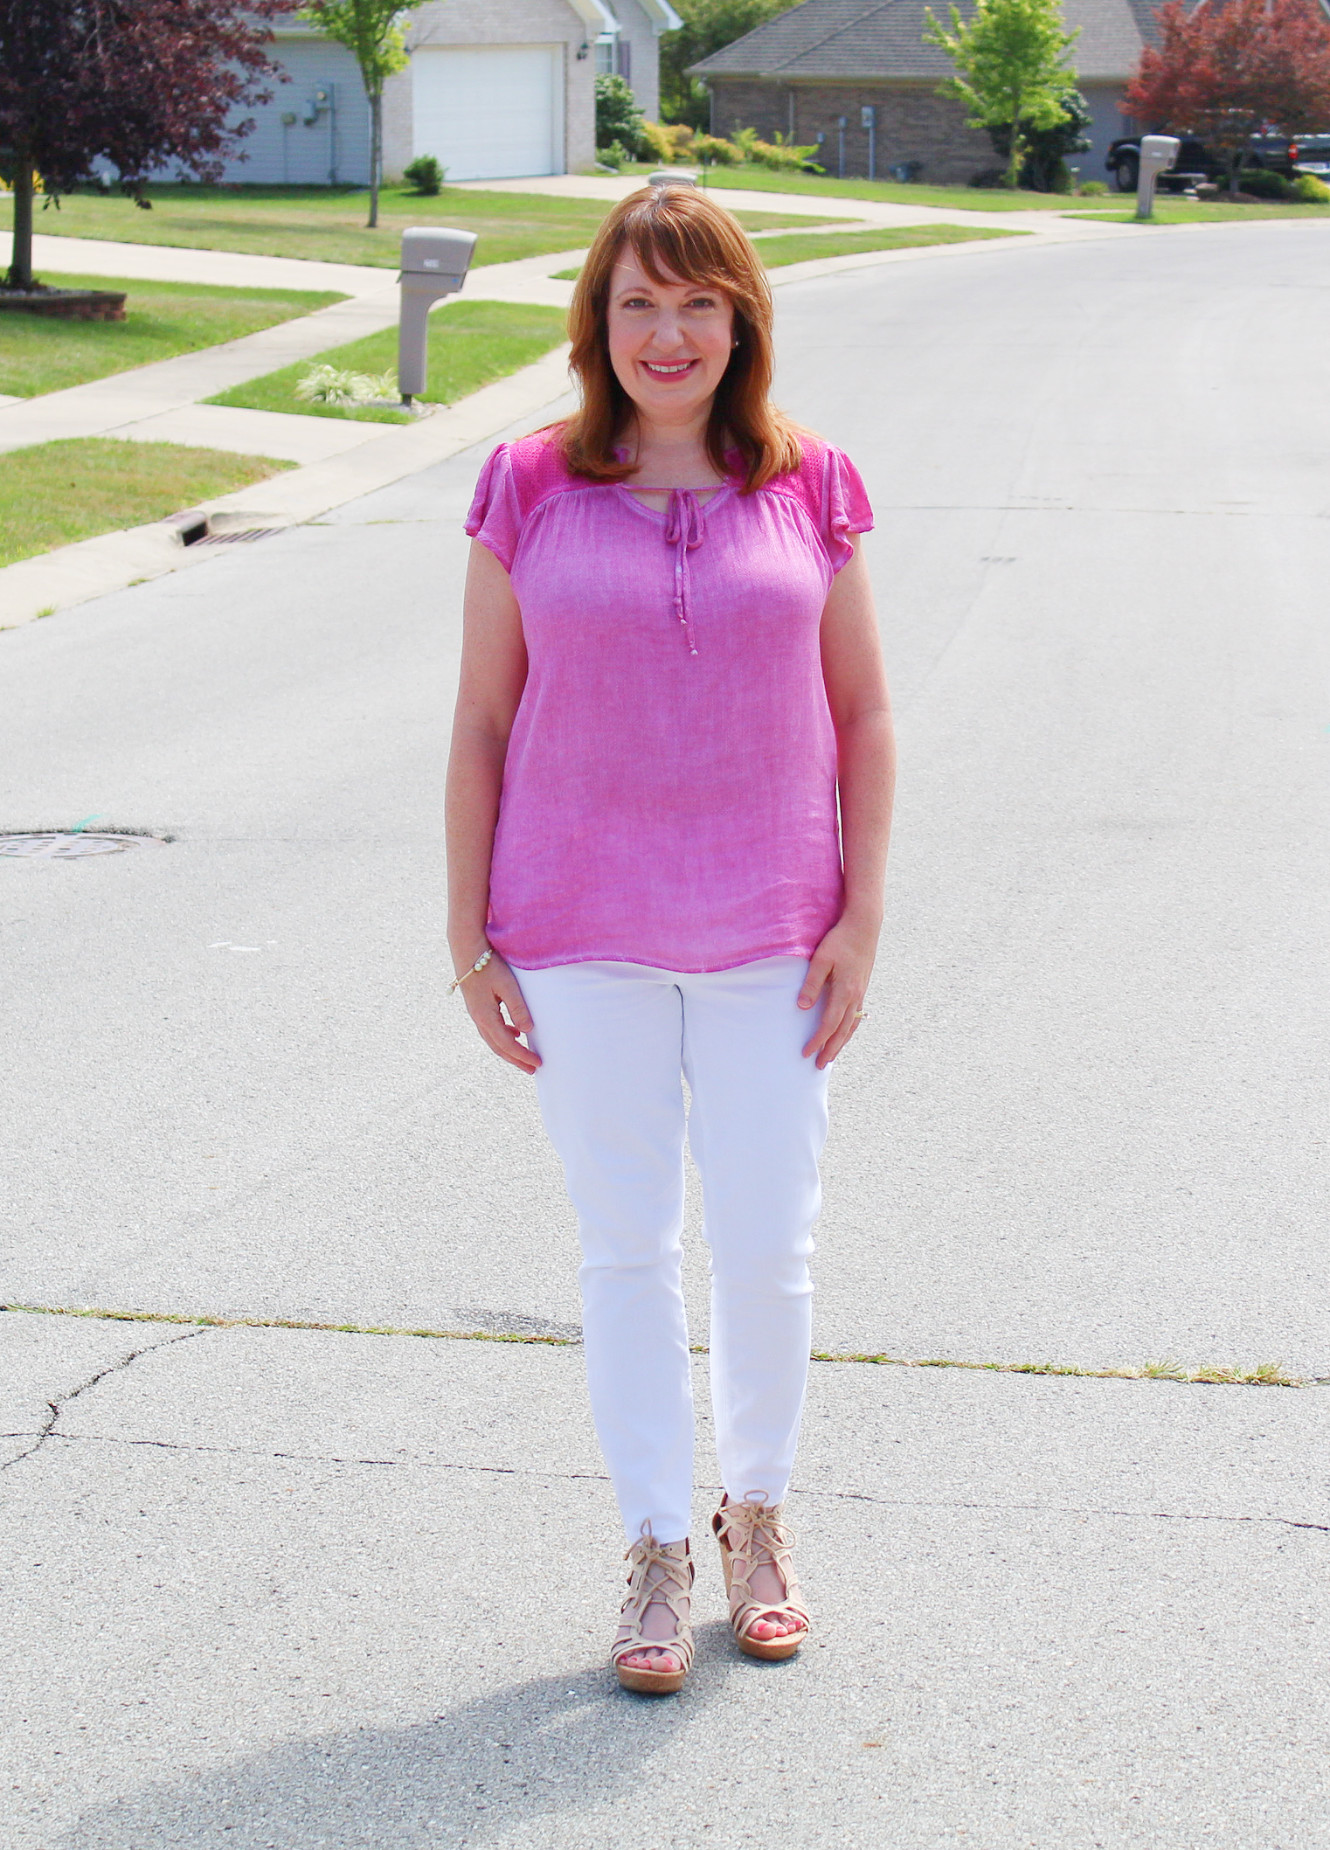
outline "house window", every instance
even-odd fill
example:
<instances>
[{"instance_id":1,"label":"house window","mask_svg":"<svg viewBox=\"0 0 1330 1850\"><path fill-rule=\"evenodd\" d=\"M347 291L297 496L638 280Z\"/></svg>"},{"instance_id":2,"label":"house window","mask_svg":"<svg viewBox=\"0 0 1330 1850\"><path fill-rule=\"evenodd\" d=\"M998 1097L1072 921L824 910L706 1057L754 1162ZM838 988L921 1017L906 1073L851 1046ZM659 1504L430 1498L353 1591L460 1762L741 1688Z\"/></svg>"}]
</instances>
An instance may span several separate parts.
<instances>
[{"instance_id":1,"label":"house window","mask_svg":"<svg viewBox=\"0 0 1330 1850\"><path fill-rule=\"evenodd\" d=\"M595 42L595 69L597 76L615 74L617 69L616 53L617 43L617 36L608 32L602 34Z\"/></svg>"}]
</instances>

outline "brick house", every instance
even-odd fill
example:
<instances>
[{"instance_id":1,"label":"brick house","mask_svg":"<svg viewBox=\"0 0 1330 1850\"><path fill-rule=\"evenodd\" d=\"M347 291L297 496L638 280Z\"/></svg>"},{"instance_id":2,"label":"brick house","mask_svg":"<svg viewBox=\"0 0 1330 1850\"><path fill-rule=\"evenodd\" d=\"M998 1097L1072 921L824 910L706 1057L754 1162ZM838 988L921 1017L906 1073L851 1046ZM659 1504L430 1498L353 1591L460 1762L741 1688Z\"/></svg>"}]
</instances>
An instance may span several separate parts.
<instances>
[{"instance_id":1,"label":"brick house","mask_svg":"<svg viewBox=\"0 0 1330 1850\"><path fill-rule=\"evenodd\" d=\"M928 0L806 0L692 67L710 91L712 132L725 135L750 124L768 139L775 130L801 144L821 142L820 160L830 173L886 178L899 163L919 163L914 178L941 183L965 183L976 173L999 165L987 132L966 127L962 104L936 95L938 83L954 73L948 57L923 39ZM1107 178L1103 163L1109 141L1132 130L1117 105L1144 45L1152 41L1154 11L1148 0L1063 0L1067 26L1082 28L1069 55L1093 116L1090 151L1072 158L1084 178ZM948 16L944 0L934 0L932 11L944 21Z\"/></svg>"}]
</instances>

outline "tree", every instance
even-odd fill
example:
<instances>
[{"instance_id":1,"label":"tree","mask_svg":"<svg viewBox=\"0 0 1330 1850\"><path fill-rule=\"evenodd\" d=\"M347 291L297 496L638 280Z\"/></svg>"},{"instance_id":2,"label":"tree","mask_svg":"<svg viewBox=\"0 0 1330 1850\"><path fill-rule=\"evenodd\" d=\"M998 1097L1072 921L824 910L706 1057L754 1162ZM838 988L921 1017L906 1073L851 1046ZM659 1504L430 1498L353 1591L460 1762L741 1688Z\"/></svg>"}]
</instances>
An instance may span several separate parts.
<instances>
[{"instance_id":1,"label":"tree","mask_svg":"<svg viewBox=\"0 0 1330 1850\"><path fill-rule=\"evenodd\" d=\"M706 87L686 75L689 67L789 9L794 0L678 0L675 9L683 20L683 27L662 35L660 42L660 76L661 120L668 122L684 122L701 131L709 126L710 108Z\"/></svg>"},{"instance_id":2,"label":"tree","mask_svg":"<svg viewBox=\"0 0 1330 1850\"><path fill-rule=\"evenodd\" d=\"M954 2L950 7L951 27L948 31L927 8L924 39L949 54L959 74L939 87L939 94L960 99L968 108L967 122L973 127L1008 129L1011 139L1005 184L1016 187L1031 133L1055 128L1063 118L1062 98L1076 78L1065 57L1080 30L1066 31L1059 0L977 0L973 18L967 23Z\"/></svg>"},{"instance_id":3,"label":"tree","mask_svg":"<svg viewBox=\"0 0 1330 1850\"><path fill-rule=\"evenodd\" d=\"M1182 0L1170 0L1157 11L1159 46L1146 48L1120 104L1124 114L1174 133L1192 133L1227 163L1230 193L1237 193L1242 162L1254 135L1277 133L1293 136L1323 129L1330 116L1330 23L1314 0L1228 0L1225 5L1205 4L1189 14Z\"/></svg>"},{"instance_id":4,"label":"tree","mask_svg":"<svg viewBox=\"0 0 1330 1850\"><path fill-rule=\"evenodd\" d=\"M300 10L300 16L318 27L328 37L348 48L357 60L370 111L370 202L367 226L372 229L378 225L378 201L382 162L382 94L386 79L405 68L408 61L404 32L406 21L401 0L309 0Z\"/></svg>"},{"instance_id":5,"label":"tree","mask_svg":"<svg viewBox=\"0 0 1330 1850\"><path fill-rule=\"evenodd\" d=\"M147 175L170 161L200 180L220 178L226 156L253 126L253 119L233 120L235 111L270 99L264 80L276 72L263 47L272 40L267 21L288 7L289 0L0 0L0 172L14 191L13 247L7 285L31 290L34 177L38 173L50 199L91 178L100 159L115 166L121 189L146 207Z\"/></svg>"},{"instance_id":6,"label":"tree","mask_svg":"<svg viewBox=\"0 0 1330 1850\"><path fill-rule=\"evenodd\" d=\"M635 156L641 140L643 118L629 84L622 76L601 74L595 80L595 145L597 149L607 149L617 142Z\"/></svg>"},{"instance_id":7,"label":"tree","mask_svg":"<svg viewBox=\"0 0 1330 1850\"><path fill-rule=\"evenodd\" d=\"M1041 192L1068 190L1070 183L1066 162L1066 155L1085 151L1092 145L1087 133L1093 118L1085 97L1075 88L1066 91L1060 99L1062 115L1058 123L1049 128L1037 129L1028 120L1020 125L1026 153L1019 177L1021 186ZM1011 151L1011 127L1005 124L990 127L988 132L995 151L1004 162L1009 162Z\"/></svg>"}]
</instances>

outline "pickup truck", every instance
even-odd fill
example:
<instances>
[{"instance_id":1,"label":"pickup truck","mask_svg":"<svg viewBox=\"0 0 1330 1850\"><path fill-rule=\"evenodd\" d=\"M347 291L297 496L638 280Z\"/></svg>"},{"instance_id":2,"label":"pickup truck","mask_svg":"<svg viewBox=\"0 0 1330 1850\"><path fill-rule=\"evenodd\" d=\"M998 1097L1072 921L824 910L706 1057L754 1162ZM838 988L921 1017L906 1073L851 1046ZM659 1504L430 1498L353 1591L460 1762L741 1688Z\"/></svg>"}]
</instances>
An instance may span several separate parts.
<instances>
[{"instance_id":1,"label":"pickup truck","mask_svg":"<svg viewBox=\"0 0 1330 1850\"><path fill-rule=\"evenodd\" d=\"M1305 135L1292 140L1283 136L1253 136L1243 167L1267 170L1289 178L1304 172L1330 182L1330 132ZM1158 177L1159 190L1180 192L1202 181L1226 181L1228 169L1224 161L1210 152L1198 138L1183 134L1176 166ZM1120 192L1135 192L1139 178L1140 137L1124 137L1111 142L1104 162Z\"/></svg>"}]
</instances>

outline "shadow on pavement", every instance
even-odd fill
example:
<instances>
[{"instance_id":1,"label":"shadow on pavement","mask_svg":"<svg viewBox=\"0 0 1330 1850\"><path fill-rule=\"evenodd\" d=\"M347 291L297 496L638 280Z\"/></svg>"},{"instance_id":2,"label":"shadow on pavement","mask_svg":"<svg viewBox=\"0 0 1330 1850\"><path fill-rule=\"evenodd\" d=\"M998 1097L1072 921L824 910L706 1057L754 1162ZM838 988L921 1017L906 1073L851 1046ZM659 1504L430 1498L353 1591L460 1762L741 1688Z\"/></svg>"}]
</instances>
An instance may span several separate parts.
<instances>
[{"instance_id":1,"label":"shadow on pavement","mask_svg":"<svg viewBox=\"0 0 1330 1850\"><path fill-rule=\"evenodd\" d=\"M738 1664L724 1621L698 1627L699 1661L686 1689L678 1698L640 1698L621 1692L608 1668L582 1669L507 1687L424 1723L384 1729L368 1727L288 1742L252 1758L173 1784L161 1784L84 1814L56 1844L66 1850L305 1850L317 1845L398 1850L414 1845L481 1845L535 1820L574 1813L584 1827L590 1812L640 1785L644 1763L676 1746L701 1709L719 1697Z\"/></svg>"}]
</instances>

